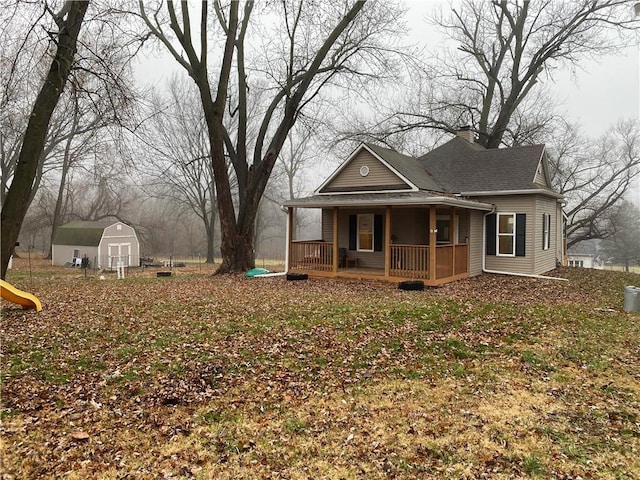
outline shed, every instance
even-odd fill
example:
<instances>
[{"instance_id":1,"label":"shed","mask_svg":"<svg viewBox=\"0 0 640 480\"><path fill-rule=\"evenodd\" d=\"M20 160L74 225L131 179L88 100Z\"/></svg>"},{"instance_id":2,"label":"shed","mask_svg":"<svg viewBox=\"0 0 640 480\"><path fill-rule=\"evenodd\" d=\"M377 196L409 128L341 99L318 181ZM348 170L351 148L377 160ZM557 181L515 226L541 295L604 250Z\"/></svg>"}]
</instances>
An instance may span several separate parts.
<instances>
[{"instance_id":1,"label":"shed","mask_svg":"<svg viewBox=\"0 0 640 480\"><path fill-rule=\"evenodd\" d=\"M55 236L52 247L52 265L64 265L70 262L79 267L82 258L87 257L91 265L100 268L115 268L121 261L124 266L138 266L140 255L139 241L134 228L120 221L75 221L59 227Z\"/></svg>"}]
</instances>

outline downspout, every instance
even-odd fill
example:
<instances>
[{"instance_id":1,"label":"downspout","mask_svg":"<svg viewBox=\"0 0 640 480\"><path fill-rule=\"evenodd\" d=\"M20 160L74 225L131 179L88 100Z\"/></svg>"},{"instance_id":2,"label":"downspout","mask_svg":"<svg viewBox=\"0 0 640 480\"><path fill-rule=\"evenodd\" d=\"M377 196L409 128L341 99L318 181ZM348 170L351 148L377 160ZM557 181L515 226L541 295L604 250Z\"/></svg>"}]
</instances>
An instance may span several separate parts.
<instances>
[{"instance_id":1,"label":"downspout","mask_svg":"<svg viewBox=\"0 0 640 480\"><path fill-rule=\"evenodd\" d=\"M486 268L486 219L488 215L495 213L496 209L495 205L493 205L492 210L488 212L483 215L483 232L482 255L482 269L483 273L497 274L504 275L516 276L540 279L548 279L553 280L568 281L568 279L557 277L546 276L537 274L532 274L518 273L505 271L491 270Z\"/></svg>"}]
</instances>

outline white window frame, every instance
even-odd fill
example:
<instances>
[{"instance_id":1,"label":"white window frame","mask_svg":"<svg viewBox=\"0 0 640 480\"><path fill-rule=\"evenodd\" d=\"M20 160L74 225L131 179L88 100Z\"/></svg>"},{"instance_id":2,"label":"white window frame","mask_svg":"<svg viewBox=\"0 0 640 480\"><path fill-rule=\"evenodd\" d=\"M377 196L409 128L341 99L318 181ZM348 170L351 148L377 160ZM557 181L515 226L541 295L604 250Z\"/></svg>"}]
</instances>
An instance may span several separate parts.
<instances>
[{"instance_id":1,"label":"white window frame","mask_svg":"<svg viewBox=\"0 0 640 480\"><path fill-rule=\"evenodd\" d=\"M496 214L496 256L511 257L516 257L516 213L505 213L501 212ZM512 217L513 221L513 232L509 233L500 233L500 217ZM512 246L511 253L501 253L500 250L501 243L500 242L501 237L512 237Z\"/></svg>"},{"instance_id":2,"label":"white window frame","mask_svg":"<svg viewBox=\"0 0 640 480\"><path fill-rule=\"evenodd\" d=\"M375 216L372 212L371 214L358 214L357 219L357 230L356 234L357 236L357 251L362 252L374 252L375 244L374 246L375 240ZM371 249L365 249L361 248L360 243L361 223L361 219L365 218L369 218L371 227Z\"/></svg>"},{"instance_id":3,"label":"white window frame","mask_svg":"<svg viewBox=\"0 0 640 480\"><path fill-rule=\"evenodd\" d=\"M550 233L551 227L551 215L544 212L543 217L543 250L550 250L550 241L551 237Z\"/></svg>"}]
</instances>

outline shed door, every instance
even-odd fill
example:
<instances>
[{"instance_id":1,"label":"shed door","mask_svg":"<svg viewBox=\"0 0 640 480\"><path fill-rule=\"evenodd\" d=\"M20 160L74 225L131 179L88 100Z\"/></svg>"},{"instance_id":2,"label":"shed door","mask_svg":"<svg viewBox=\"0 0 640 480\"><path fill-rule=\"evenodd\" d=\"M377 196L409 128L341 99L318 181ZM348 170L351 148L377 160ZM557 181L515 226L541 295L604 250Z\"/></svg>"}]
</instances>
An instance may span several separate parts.
<instances>
[{"instance_id":1,"label":"shed door","mask_svg":"<svg viewBox=\"0 0 640 480\"><path fill-rule=\"evenodd\" d=\"M109 243L108 246L108 263L110 268L112 269L118 266L120 262L124 266L130 266L131 252L131 243Z\"/></svg>"}]
</instances>

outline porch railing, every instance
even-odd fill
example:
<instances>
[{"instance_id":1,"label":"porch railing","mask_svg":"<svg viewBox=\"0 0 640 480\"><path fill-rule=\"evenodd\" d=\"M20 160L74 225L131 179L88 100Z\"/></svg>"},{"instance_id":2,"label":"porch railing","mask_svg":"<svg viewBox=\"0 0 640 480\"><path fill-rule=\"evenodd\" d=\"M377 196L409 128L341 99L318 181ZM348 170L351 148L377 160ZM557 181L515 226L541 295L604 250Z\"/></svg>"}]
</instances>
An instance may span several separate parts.
<instances>
[{"instance_id":1,"label":"porch railing","mask_svg":"<svg viewBox=\"0 0 640 480\"><path fill-rule=\"evenodd\" d=\"M392 244L390 248L389 274L393 277L429 279L430 255L430 247L426 245L412 245ZM325 271L329 272L333 270L333 243L320 241L292 241L290 249L289 268L316 271ZM468 244L436 246L436 265L435 274L436 280L468 272Z\"/></svg>"},{"instance_id":2,"label":"porch railing","mask_svg":"<svg viewBox=\"0 0 640 480\"><path fill-rule=\"evenodd\" d=\"M436 279L444 278L465 273L468 271L468 246L465 244L461 244L457 245L438 245L436 252Z\"/></svg>"},{"instance_id":3,"label":"porch railing","mask_svg":"<svg viewBox=\"0 0 640 480\"><path fill-rule=\"evenodd\" d=\"M292 241L290 251L290 268L296 268L308 270L325 271L331 271L333 267L332 263L333 242L309 241Z\"/></svg>"},{"instance_id":4,"label":"porch railing","mask_svg":"<svg viewBox=\"0 0 640 480\"><path fill-rule=\"evenodd\" d=\"M454 274L456 275L468 272L468 244L460 244L455 246L455 269Z\"/></svg>"},{"instance_id":5,"label":"porch railing","mask_svg":"<svg viewBox=\"0 0 640 480\"><path fill-rule=\"evenodd\" d=\"M429 279L429 247L425 245L403 245L395 244L390 246L390 275L400 277L420 278Z\"/></svg>"}]
</instances>

